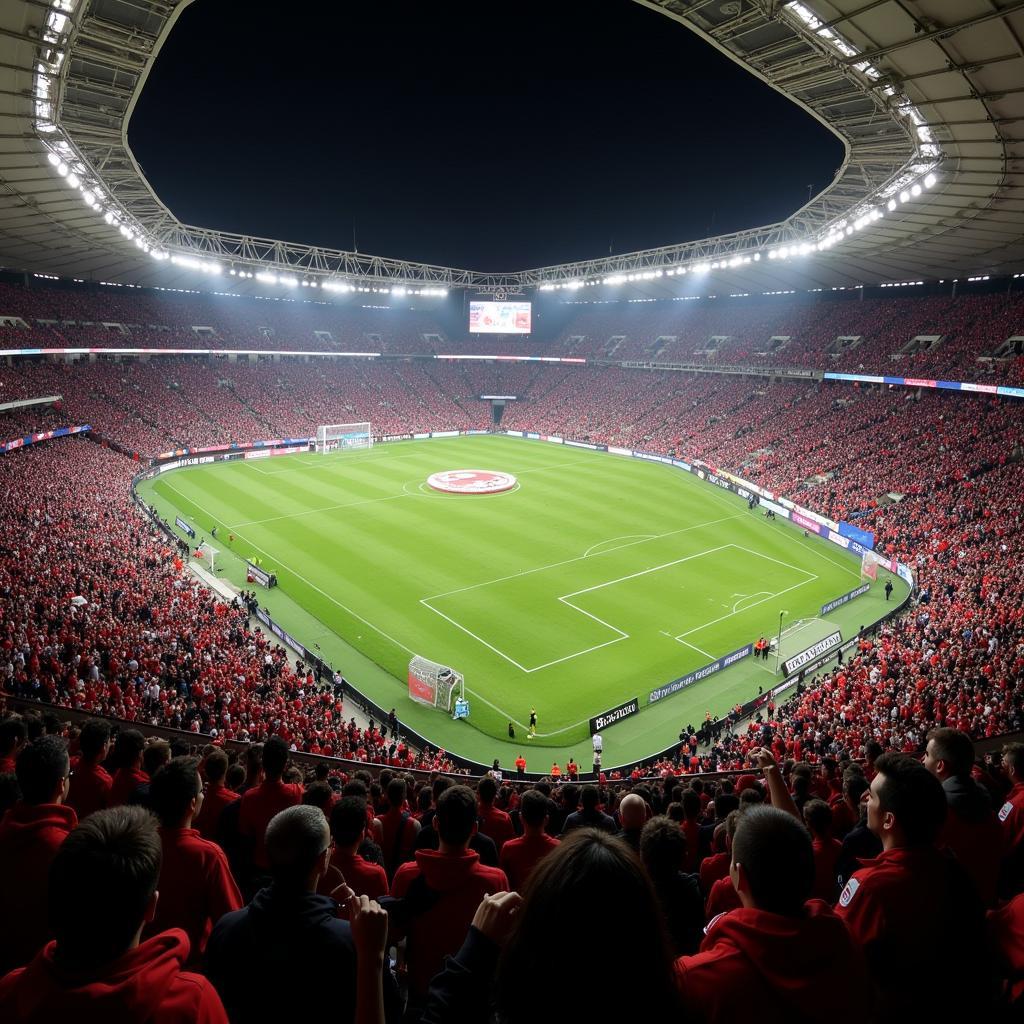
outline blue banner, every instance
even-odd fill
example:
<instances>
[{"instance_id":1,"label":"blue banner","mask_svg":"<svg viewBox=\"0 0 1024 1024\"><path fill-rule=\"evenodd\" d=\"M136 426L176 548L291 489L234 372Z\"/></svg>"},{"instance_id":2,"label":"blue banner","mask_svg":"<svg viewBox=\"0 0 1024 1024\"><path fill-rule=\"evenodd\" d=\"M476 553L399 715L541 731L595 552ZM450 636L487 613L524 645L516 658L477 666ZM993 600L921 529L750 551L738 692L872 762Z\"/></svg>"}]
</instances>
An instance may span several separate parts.
<instances>
[{"instance_id":1,"label":"blue banner","mask_svg":"<svg viewBox=\"0 0 1024 1024\"><path fill-rule=\"evenodd\" d=\"M838 526L840 535L848 538L866 548L870 550L874 549L875 540L875 536L873 532L859 528L846 521L840 520Z\"/></svg>"}]
</instances>

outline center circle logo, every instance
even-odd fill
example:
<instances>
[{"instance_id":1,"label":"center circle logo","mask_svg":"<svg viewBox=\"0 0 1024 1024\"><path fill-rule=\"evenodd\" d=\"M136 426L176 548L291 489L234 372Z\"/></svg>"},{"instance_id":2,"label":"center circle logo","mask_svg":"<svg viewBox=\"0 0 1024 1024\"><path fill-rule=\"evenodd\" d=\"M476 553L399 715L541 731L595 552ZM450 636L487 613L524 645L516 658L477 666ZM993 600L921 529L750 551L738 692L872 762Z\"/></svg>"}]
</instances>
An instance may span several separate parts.
<instances>
[{"instance_id":1,"label":"center circle logo","mask_svg":"<svg viewBox=\"0 0 1024 1024\"><path fill-rule=\"evenodd\" d=\"M435 473L428 477L427 483L431 488L442 492L464 494L490 494L503 492L512 489L517 483L516 477L508 473L498 471L477 469L459 469Z\"/></svg>"}]
</instances>

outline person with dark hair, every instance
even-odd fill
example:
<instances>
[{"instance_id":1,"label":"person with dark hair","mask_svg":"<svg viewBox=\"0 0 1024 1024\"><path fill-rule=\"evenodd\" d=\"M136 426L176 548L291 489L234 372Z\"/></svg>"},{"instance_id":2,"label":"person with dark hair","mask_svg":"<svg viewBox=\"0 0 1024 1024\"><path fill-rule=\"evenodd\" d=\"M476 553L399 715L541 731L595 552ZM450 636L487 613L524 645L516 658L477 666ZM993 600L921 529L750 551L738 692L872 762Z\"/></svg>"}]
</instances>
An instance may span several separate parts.
<instances>
[{"instance_id":1,"label":"person with dark hair","mask_svg":"<svg viewBox=\"0 0 1024 1024\"><path fill-rule=\"evenodd\" d=\"M499 858L505 843L515 837L515 831L509 813L494 806L498 788L496 780L490 775L484 775L477 785L479 830L494 842Z\"/></svg>"},{"instance_id":2,"label":"person with dark hair","mask_svg":"<svg viewBox=\"0 0 1024 1024\"><path fill-rule=\"evenodd\" d=\"M843 839L841 853L836 865L837 883L843 887L852 875L860 866L860 860L874 858L883 851L880 839L869 828L867 822L867 809L864 797L869 787L869 783L859 769L850 768L844 773L843 784L844 801L849 808L857 811L858 817L856 823Z\"/></svg>"},{"instance_id":3,"label":"person with dark hair","mask_svg":"<svg viewBox=\"0 0 1024 1024\"><path fill-rule=\"evenodd\" d=\"M325 781L314 781L305 787L302 800L303 804L317 807L324 813L325 817L329 817L330 810L334 802L334 793L330 785Z\"/></svg>"},{"instance_id":4,"label":"person with dark hair","mask_svg":"<svg viewBox=\"0 0 1024 1024\"><path fill-rule=\"evenodd\" d=\"M382 839L381 846L389 879L393 877L399 866L411 859L416 847L416 840L420 830L420 822L413 817L407 806L407 785L403 777L395 777L387 782L386 794L388 809L380 818L382 829Z\"/></svg>"},{"instance_id":5,"label":"person with dark hair","mask_svg":"<svg viewBox=\"0 0 1024 1024\"><path fill-rule=\"evenodd\" d=\"M561 834L563 838L575 829L586 827L597 828L612 835L617 831L614 819L599 809L600 797L600 792L596 786L590 785L584 785L580 793L580 810L568 814L564 822Z\"/></svg>"},{"instance_id":6,"label":"person with dark hair","mask_svg":"<svg viewBox=\"0 0 1024 1024\"><path fill-rule=\"evenodd\" d=\"M974 759L974 744L966 733L949 728L939 728L929 731L923 764L941 783L947 802L947 816L939 842L940 848L947 848L955 855L972 879L985 906L992 906L995 901L1004 851L1005 838L988 793L971 776Z\"/></svg>"},{"instance_id":7,"label":"person with dark hair","mask_svg":"<svg viewBox=\"0 0 1024 1024\"><path fill-rule=\"evenodd\" d=\"M17 756L27 741L28 731L25 720L18 716L11 716L0 720L0 774L15 774Z\"/></svg>"},{"instance_id":8,"label":"person with dark hair","mask_svg":"<svg viewBox=\"0 0 1024 1024\"><path fill-rule=\"evenodd\" d=\"M803 810L803 820L812 838L815 868L815 875L812 896L825 902L830 906L834 905L839 891L836 867L842 851L842 844L832 836L833 811L825 801L818 799L812 799L805 804Z\"/></svg>"},{"instance_id":9,"label":"person with dark hair","mask_svg":"<svg viewBox=\"0 0 1024 1024\"><path fill-rule=\"evenodd\" d=\"M345 796L332 808L329 821L334 847L330 860L330 864L319 891L324 892L326 885L330 885L330 892L345 882L357 896L365 895L374 900L389 895L389 886L386 872L382 865L367 860L358 852L366 837L367 821L367 804L363 797ZM340 911L344 917L345 909L343 905Z\"/></svg>"},{"instance_id":10,"label":"person with dark hair","mask_svg":"<svg viewBox=\"0 0 1024 1024\"><path fill-rule=\"evenodd\" d=\"M683 809L683 819L679 827L686 840L686 853L683 869L688 873L696 873L699 869L701 857L700 847L701 818L703 810L699 794L691 788L687 788L683 792L681 801Z\"/></svg>"},{"instance_id":11,"label":"person with dark hair","mask_svg":"<svg viewBox=\"0 0 1024 1024\"><path fill-rule=\"evenodd\" d=\"M867 792L867 825L882 842L883 852L854 873L842 891L836 911L865 952L879 998L877 1009L881 1020L903 1021L912 1015L920 1019L944 1015L951 1007L972 1005L981 1013L985 1004L983 909L970 878L956 861L940 853L936 845L947 814L947 801L940 782L918 761L908 755L887 753L876 759L876 773ZM922 985L922 979L942 977L943 985ZM946 969L951 962L957 965L955 972Z\"/></svg>"},{"instance_id":12,"label":"person with dark hair","mask_svg":"<svg viewBox=\"0 0 1024 1024\"><path fill-rule=\"evenodd\" d=\"M447 789L439 799L434 823L439 837L439 850L416 850L415 861L400 865L392 883L392 895L397 898L407 898L412 919L407 926L407 951L410 1000L415 1004L425 999L430 979L441 967L444 956L455 952L461 944L482 896L508 889L508 880L503 870L482 865L477 854L468 849L469 840L477 828L477 802L475 793L466 786L455 785Z\"/></svg>"},{"instance_id":13,"label":"person with dark hair","mask_svg":"<svg viewBox=\"0 0 1024 1024\"><path fill-rule=\"evenodd\" d=\"M272 883L258 892L248 906L223 916L211 932L207 948L206 971L225 1004L233 1024L270 1021L338 1021L349 1024L357 1020L357 986L373 985L385 991L392 1021L398 1019L397 996L390 970L385 967L383 955L386 927L377 937L379 950L364 932L365 923L383 913L376 903L343 891L351 921L339 920L336 901L315 891L330 861L331 841L327 821L320 809L306 804L282 809L267 825L264 848ZM300 979L311 979L316 983L302 984Z\"/></svg>"},{"instance_id":14,"label":"person with dark hair","mask_svg":"<svg viewBox=\"0 0 1024 1024\"><path fill-rule=\"evenodd\" d=\"M675 956L695 953L699 947L703 933L704 915L703 899L697 877L682 870L686 861L687 841L677 824L662 815L648 821L643 827L640 844L640 858L652 883L667 929Z\"/></svg>"},{"instance_id":15,"label":"person with dark hair","mask_svg":"<svg viewBox=\"0 0 1024 1024\"><path fill-rule=\"evenodd\" d=\"M1005 895L1011 895L1024 889L1024 743L1017 742L1004 745L1002 753L1002 766L1012 786L997 814L1004 832L1005 853L1001 886Z\"/></svg>"},{"instance_id":16,"label":"person with dark hair","mask_svg":"<svg viewBox=\"0 0 1024 1024\"><path fill-rule=\"evenodd\" d=\"M180 928L188 935L192 951L186 963L196 963L201 959L212 927L224 914L242 907L242 899L223 851L217 844L202 838L192 823L203 802L202 782L198 772L198 758L178 756L156 772L150 785L150 806L159 819L162 856L160 883L162 897L153 920L143 933L148 936L170 928Z\"/></svg>"},{"instance_id":17,"label":"person with dark hair","mask_svg":"<svg viewBox=\"0 0 1024 1024\"><path fill-rule=\"evenodd\" d=\"M206 784L201 807L194 821L194 827L204 839L215 840L222 813L226 807L240 799L240 795L224 782L229 768L228 755L222 750L213 750L207 756L203 766L206 779Z\"/></svg>"},{"instance_id":18,"label":"person with dark hair","mask_svg":"<svg viewBox=\"0 0 1024 1024\"><path fill-rule=\"evenodd\" d=\"M109 754L111 733L109 723L102 719L90 719L83 724L79 737L80 756L72 773L67 803L74 808L80 820L96 810L105 809L109 803L113 779L101 764Z\"/></svg>"},{"instance_id":19,"label":"person with dark hair","mask_svg":"<svg viewBox=\"0 0 1024 1024\"><path fill-rule=\"evenodd\" d=\"M546 834L545 830L551 802L541 792L530 789L521 796L519 814L523 827L523 835L509 840L502 846L499 864L505 872L514 891L521 891L538 863L548 855L558 846L559 840Z\"/></svg>"},{"instance_id":20,"label":"person with dark hair","mask_svg":"<svg viewBox=\"0 0 1024 1024\"><path fill-rule=\"evenodd\" d=\"M64 739L54 736L45 736L20 748L15 771L22 798L0 821L0 940L0 976L15 967L25 965L52 935L47 917L47 874L59 848L78 822L74 810L64 804L68 786L69 761Z\"/></svg>"},{"instance_id":21,"label":"person with dark hair","mask_svg":"<svg viewBox=\"0 0 1024 1024\"><path fill-rule=\"evenodd\" d=\"M141 783L132 791L125 802L129 804L137 804L150 809L150 783L153 777L161 768L172 760L172 746L168 741L161 739L152 739L146 744L142 757L142 771L147 777L147 781Z\"/></svg>"},{"instance_id":22,"label":"person with dark hair","mask_svg":"<svg viewBox=\"0 0 1024 1024\"><path fill-rule=\"evenodd\" d=\"M725 874L715 879L707 890L705 902L705 918L709 920L720 914L741 907L741 902L736 889L732 882L729 871L732 861L732 851L735 834L741 817L744 812L737 809L730 812L725 821L725 835L724 840L727 859L727 868Z\"/></svg>"},{"instance_id":23,"label":"person with dark hair","mask_svg":"<svg viewBox=\"0 0 1024 1024\"><path fill-rule=\"evenodd\" d=\"M113 757L116 768L109 796L109 807L127 803L139 787L149 782L149 777L142 767L143 753L146 746L145 739L140 731L133 729L126 729L119 732L114 745Z\"/></svg>"},{"instance_id":24,"label":"person with dark hair","mask_svg":"<svg viewBox=\"0 0 1024 1024\"><path fill-rule=\"evenodd\" d=\"M258 872L265 873L269 867L265 847L265 838L267 827L272 818L282 810L301 803L304 789L300 783L284 783L282 779L288 760L288 748L283 738L276 735L269 738L262 748L262 781L244 793L240 801L239 818L239 832L252 843L252 863Z\"/></svg>"},{"instance_id":25,"label":"person with dark hair","mask_svg":"<svg viewBox=\"0 0 1024 1024\"><path fill-rule=\"evenodd\" d=\"M708 925L699 954L681 957L675 965L684 1009L708 1024L724 1024L745 1018L754 1007L759 1022L828 1020L834 1024L860 1024L868 1018L867 981L862 958L842 923L825 903L810 899L815 875L811 838L797 817L776 807L760 805L748 808L740 816L733 843L730 875L742 907L714 918Z\"/></svg>"},{"instance_id":26,"label":"person with dark hair","mask_svg":"<svg viewBox=\"0 0 1024 1024\"><path fill-rule=\"evenodd\" d=\"M432 981L422 1024L483 1024L491 1019L492 1003L498 1019L506 1024L531 1024L536 1021L604 1020L617 1013L632 1012L638 1019L667 1022L679 1020L679 999L673 979L671 950L651 884L638 859L626 845L599 829L576 829L538 865L521 896L513 891L489 895L480 904L460 950ZM625 983L597 983L585 975L577 984L563 971L550 969L552 945L562 942L567 921L579 936L627 936L616 951L615 977Z\"/></svg>"},{"instance_id":27,"label":"person with dark hair","mask_svg":"<svg viewBox=\"0 0 1024 1024\"><path fill-rule=\"evenodd\" d=\"M142 808L120 806L93 813L73 830L55 855L49 875L50 919L55 939L44 947L26 968L9 973L0 983L0 1018L10 1021L116 1021L120 1024L227 1024L228 1020L216 990L204 977L181 970L189 950L185 934L174 929L140 942L143 925L152 919L158 900L157 885L161 861L161 848L154 818Z\"/></svg>"}]
</instances>

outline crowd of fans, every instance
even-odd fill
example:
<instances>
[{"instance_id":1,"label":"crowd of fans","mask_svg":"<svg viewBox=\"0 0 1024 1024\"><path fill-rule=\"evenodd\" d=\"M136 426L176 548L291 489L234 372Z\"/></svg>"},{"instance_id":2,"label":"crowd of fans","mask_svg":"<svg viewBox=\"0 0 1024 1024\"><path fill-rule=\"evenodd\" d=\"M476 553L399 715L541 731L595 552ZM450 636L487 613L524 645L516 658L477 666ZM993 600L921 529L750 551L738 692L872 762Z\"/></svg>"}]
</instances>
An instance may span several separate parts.
<instances>
[{"instance_id":1,"label":"crowd of fans","mask_svg":"<svg viewBox=\"0 0 1024 1024\"><path fill-rule=\"evenodd\" d=\"M645 1017L726 1024L752 1011L763 1021L904 1022L911 1014L1014 1020L1024 994L1024 743L1008 744L993 762L978 761L967 733L947 727L930 731L923 760L872 746L865 759L827 758L815 766L754 747L746 772L729 778L577 784L546 779L528 785L489 772L471 788L438 773L417 779L394 770L297 769L280 735L237 752L147 737L94 717L70 726L51 714L0 718L0 878L0 1010L8 1020L47 1021L58 1015L125 1021L255 1022L280 1017L378 1022L511 1022L636 1011L640 979ZM614 979L549 969L552 946L582 949L591 957L613 949Z\"/></svg>"},{"instance_id":2,"label":"crowd of fans","mask_svg":"<svg viewBox=\"0 0 1024 1024\"><path fill-rule=\"evenodd\" d=\"M400 773L452 768L443 751L410 749L392 723L362 729L345 717L343 691L297 664L251 621L246 601L223 602L184 570L180 555L129 496L133 461L85 438L55 440L0 456L0 684L16 696L126 721L112 750L102 718L70 729L53 716L0 720L0 879L1 918L0 969L25 968L0 983L0 1010L17 1019L51 1019L58 1007L129 1020L261 1020L269 1013L340 1013L345 1020L420 1020L508 1020L605 1008L619 995L598 984L567 985L544 958L553 936L606 938L624 978L642 970L651 1012L672 1011L685 1020L731 1021L754 1005L770 1020L893 1020L962 1006L984 1017L1024 994L1024 748L1011 745L1001 757L975 760L970 742L1024 729L1024 585L1019 471L1024 424L1017 404L987 397L592 368L360 362L206 365L181 360L112 364L27 363L0 368L3 399L63 394L62 406L2 414L14 436L83 418L132 451L227 440L237 434L304 435L318 422L369 419L381 433L487 425L481 393L519 394L501 425L703 458L834 518L853 518L914 571L918 584L908 614L861 638L851 657L746 724L686 725L675 751L651 764L597 774L581 791L571 773L532 786L489 775L471 790ZM386 769L379 776L322 765L310 779L288 764L289 752L336 756ZM301 991L251 981L305 972L338 980ZM151 725L195 733L194 745L144 741ZM932 312L976 322L986 305L973 300ZM687 778L724 769L740 775L734 783ZM397 950L397 986L386 950Z\"/></svg>"}]
</instances>

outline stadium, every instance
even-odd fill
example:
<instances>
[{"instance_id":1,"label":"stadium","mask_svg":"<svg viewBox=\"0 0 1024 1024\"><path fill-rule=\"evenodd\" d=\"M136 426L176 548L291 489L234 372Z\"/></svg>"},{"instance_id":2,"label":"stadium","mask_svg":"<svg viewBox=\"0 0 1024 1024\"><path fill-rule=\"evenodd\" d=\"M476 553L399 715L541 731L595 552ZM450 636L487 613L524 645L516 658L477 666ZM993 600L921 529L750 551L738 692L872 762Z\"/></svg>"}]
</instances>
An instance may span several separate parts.
<instances>
[{"instance_id":1,"label":"stadium","mask_svg":"<svg viewBox=\"0 0 1024 1024\"><path fill-rule=\"evenodd\" d=\"M556 912L578 938L604 929L601 888L635 894L613 926L633 937L656 1004L694 1020L731 1020L753 1000L774 1019L835 1020L829 985L860 992L848 1019L887 1020L933 1008L1010 1018L1024 996L1024 582L1021 564L1024 436L1024 5L1013 1L623 0L656 37L783 104L842 154L831 178L772 221L672 243L499 272L366 253L340 248L184 223L148 176L133 144L176 40L198 38L195 0L9 0L0 10L0 487L5 537L0 552L0 871L4 919L23 924L0 944L0 1009L13 1020L50 1020L61 997L90 1014L111 1006L126 1019L256 1020L323 1007L285 990L254 1003L237 974L262 905L324 899L321 931L291 943L295 969L341 966L347 1020L520 1020L537 1011L508 979L540 965L528 940ZM111 968L174 933L176 974L162 1011L99 993ZM86 955L74 922L108 915L104 892L130 888L110 851L157 843L152 882ZM753 192L789 177L749 118L723 100ZM808 959L788 981L761 969L777 927ZM938 967L935 949L962 954L962 973L945 999L913 987ZM72 916L46 914L59 892L78 891ZM267 133L298 181L314 172ZM594 245L580 221L580 239L558 239L560 254ZM77 872L112 863L94 888ZM69 989L61 958L88 981Z\"/></svg>"}]
</instances>

